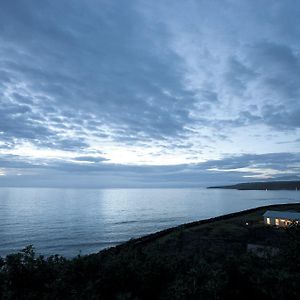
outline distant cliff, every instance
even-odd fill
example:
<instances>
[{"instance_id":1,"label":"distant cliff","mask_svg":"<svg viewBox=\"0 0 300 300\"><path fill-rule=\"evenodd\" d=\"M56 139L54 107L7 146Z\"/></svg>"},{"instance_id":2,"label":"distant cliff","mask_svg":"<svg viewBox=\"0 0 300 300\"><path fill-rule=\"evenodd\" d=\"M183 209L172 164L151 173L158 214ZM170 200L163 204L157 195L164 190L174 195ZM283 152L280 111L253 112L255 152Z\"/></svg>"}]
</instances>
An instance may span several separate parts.
<instances>
[{"instance_id":1,"label":"distant cliff","mask_svg":"<svg viewBox=\"0 0 300 300\"><path fill-rule=\"evenodd\" d=\"M299 190L300 192L300 181L270 181L268 182L260 182L242 183L233 185L223 186L213 186L207 188L210 188L228 189L247 190Z\"/></svg>"}]
</instances>

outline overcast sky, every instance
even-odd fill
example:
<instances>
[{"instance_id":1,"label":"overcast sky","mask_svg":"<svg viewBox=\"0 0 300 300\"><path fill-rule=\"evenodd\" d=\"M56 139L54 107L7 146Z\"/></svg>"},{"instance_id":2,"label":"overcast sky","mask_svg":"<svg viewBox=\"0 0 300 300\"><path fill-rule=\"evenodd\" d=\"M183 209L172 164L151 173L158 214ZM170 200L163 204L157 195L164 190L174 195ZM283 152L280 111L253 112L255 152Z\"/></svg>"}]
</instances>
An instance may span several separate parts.
<instances>
[{"instance_id":1,"label":"overcast sky","mask_svg":"<svg viewBox=\"0 0 300 300\"><path fill-rule=\"evenodd\" d=\"M0 0L0 186L138 187L197 186L274 178L297 178L300 172L300 2L295 0L253 0L151 1L83 0Z\"/></svg>"}]
</instances>

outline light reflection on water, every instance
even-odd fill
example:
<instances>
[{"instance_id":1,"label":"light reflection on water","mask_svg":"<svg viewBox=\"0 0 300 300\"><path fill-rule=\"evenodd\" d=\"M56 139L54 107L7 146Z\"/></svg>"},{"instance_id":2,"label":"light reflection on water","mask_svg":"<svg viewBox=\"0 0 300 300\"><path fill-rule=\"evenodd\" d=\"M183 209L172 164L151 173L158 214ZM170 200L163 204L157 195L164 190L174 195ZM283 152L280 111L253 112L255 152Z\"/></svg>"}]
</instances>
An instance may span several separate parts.
<instances>
[{"instance_id":1,"label":"light reflection on water","mask_svg":"<svg viewBox=\"0 0 300 300\"><path fill-rule=\"evenodd\" d=\"M47 255L58 253L69 257L75 255L96 252L104 248L115 245L126 240L180 224L254 207L270 204L300 202L300 192L292 191L251 191L192 189L68 189L23 188L0 188L0 255L2 256L20 249L29 244L33 244L39 253Z\"/></svg>"}]
</instances>

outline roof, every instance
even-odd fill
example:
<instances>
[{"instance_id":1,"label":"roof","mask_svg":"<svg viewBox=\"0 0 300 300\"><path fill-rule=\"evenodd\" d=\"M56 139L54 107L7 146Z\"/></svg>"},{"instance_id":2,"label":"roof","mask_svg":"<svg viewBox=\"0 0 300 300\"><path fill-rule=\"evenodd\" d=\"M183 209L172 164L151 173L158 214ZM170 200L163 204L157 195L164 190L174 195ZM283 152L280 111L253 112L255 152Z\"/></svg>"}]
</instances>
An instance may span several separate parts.
<instances>
[{"instance_id":1,"label":"roof","mask_svg":"<svg viewBox=\"0 0 300 300\"><path fill-rule=\"evenodd\" d=\"M265 212L263 216L265 217L276 218L280 218L292 220L300 220L300 213L296 212L284 211L269 211L269 210Z\"/></svg>"}]
</instances>

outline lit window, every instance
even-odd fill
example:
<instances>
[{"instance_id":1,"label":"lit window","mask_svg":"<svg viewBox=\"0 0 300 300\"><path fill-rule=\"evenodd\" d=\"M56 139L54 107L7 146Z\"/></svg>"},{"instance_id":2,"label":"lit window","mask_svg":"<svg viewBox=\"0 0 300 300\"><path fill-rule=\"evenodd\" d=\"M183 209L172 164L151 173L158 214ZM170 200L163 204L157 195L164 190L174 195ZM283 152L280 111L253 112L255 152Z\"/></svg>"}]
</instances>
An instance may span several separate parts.
<instances>
[{"instance_id":1,"label":"lit window","mask_svg":"<svg viewBox=\"0 0 300 300\"><path fill-rule=\"evenodd\" d=\"M267 218L266 220L268 225L269 224L270 225L271 224L270 219L271 218Z\"/></svg>"},{"instance_id":2,"label":"lit window","mask_svg":"<svg viewBox=\"0 0 300 300\"><path fill-rule=\"evenodd\" d=\"M279 219L275 219L275 223L278 227L279 225Z\"/></svg>"}]
</instances>

